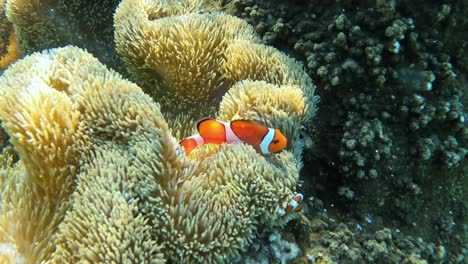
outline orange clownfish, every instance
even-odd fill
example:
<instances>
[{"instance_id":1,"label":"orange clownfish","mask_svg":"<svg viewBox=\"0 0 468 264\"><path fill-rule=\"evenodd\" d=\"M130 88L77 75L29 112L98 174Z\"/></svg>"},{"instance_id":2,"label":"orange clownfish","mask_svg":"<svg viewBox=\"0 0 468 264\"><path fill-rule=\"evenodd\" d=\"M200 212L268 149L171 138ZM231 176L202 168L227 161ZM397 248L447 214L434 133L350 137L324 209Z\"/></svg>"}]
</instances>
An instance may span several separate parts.
<instances>
[{"instance_id":1,"label":"orange clownfish","mask_svg":"<svg viewBox=\"0 0 468 264\"><path fill-rule=\"evenodd\" d=\"M302 194L298 193L298 195L297 193L290 204L289 202L287 206L281 214L282 215L288 214L292 212L299 212L302 210L302 206L300 205L304 198Z\"/></svg>"},{"instance_id":2,"label":"orange clownfish","mask_svg":"<svg viewBox=\"0 0 468 264\"><path fill-rule=\"evenodd\" d=\"M197 129L199 133L184 139L179 144L184 147L186 155L190 155L193 149L203 144L211 144L235 143L237 142L250 144L256 149L258 153L267 154L278 152L285 148L287 145L287 139L278 129L270 128L256 123L256 122L245 120L237 120L229 122L224 122L209 118L205 118L198 122Z\"/></svg>"}]
</instances>

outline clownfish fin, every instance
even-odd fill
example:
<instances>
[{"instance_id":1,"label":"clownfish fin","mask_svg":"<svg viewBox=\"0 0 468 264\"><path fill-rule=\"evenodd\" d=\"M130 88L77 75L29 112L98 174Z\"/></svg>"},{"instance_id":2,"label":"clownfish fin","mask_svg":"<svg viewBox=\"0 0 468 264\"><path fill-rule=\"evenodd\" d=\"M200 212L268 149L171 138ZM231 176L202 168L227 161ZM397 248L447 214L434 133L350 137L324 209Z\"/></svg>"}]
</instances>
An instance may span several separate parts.
<instances>
[{"instance_id":1,"label":"clownfish fin","mask_svg":"<svg viewBox=\"0 0 468 264\"><path fill-rule=\"evenodd\" d=\"M265 126L266 127L265 123L259 120L255 120L239 119L235 119L237 120L233 120L232 119L231 124L238 122L246 122L257 125L261 126Z\"/></svg>"},{"instance_id":2,"label":"clownfish fin","mask_svg":"<svg viewBox=\"0 0 468 264\"><path fill-rule=\"evenodd\" d=\"M179 142L180 146L182 146L184 148L186 156L189 156L193 149L197 147L197 144L195 140L191 138L187 138L185 139L184 139Z\"/></svg>"},{"instance_id":3,"label":"clownfish fin","mask_svg":"<svg viewBox=\"0 0 468 264\"><path fill-rule=\"evenodd\" d=\"M188 157L192 151L192 150L201 145L204 144L204 140L203 139L199 134L195 134L195 135L188 137L180 141L179 144L184 148L185 152L185 153Z\"/></svg>"},{"instance_id":4,"label":"clownfish fin","mask_svg":"<svg viewBox=\"0 0 468 264\"><path fill-rule=\"evenodd\" d=\"M206 121L211 120L216 121L218 120L209 117L205 117L201 119L200 119L197 121L196 122L197 131L200 132L200 125Z\"/></svg>"},{"instance_id":5,"label":"clownfish fin","mask_svg":"<svg viewBox=\"0 0 468 264\"><path fill-rule=\"evenodd\" d=\"M264 154L266 153L261 151L261 144L264 138L267 134L270 128L260 125L256 124L250 120L236 120L230 122L230 127L239 140L252 146L260 153Z\"/></svg>"},{"instance_id":6,"label":"clownfish fin","mask_svg":"<svg viewBox=\"0 0 468 264\"><path fill-rule=\"evenodd\" d=\"M226 134L225 127L223 123L215 119L211 118L205 118L200 120L197 124L197 129L202 138L204 139L204 143L209 143L220 144L225 142L226 140Z\"/></svg>"},{"instance_id":7,"label":"clownfish fin","mask_svg":"<svg viewBox=\"0 0 468 264\"><path fill-rule=\"evenodd\" d=\"M302 207L300 204L295 210L295 212L299 213L300 212L302 211Z\"/></svg>"},{"instance_id":8,"label":"clownfish fin","mask_svg":"<svg viewBox=\"0 0 468 264\"><path fill-rule=\"evenodd\" d=\"M298 213L302 211L302 207L301 202L302 202L304 197L303 196L302 194L298 193L293 198L291 202L287 204L286 208L284 210L284 214L281 215L288 214L293 212L297 212Z\"/></svg>"}]
</instances>

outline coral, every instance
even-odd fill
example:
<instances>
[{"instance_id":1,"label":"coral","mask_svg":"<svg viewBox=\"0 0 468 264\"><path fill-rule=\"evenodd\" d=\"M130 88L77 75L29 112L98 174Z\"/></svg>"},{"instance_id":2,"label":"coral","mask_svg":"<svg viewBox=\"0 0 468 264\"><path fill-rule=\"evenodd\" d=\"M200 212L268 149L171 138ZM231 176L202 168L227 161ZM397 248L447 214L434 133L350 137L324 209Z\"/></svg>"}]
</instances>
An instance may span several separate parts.
<instances>
[{"instance_id":1,"label":"coral","mask_svg":"<svg viewBox=\"0 0 468 264\"><path fill-rule=\"evenodd\" d=\"M156 103L136 86L107 69L89 54L75 47L66 47L28 56L7 70L1 78L0 119L21 159L14 167L1 171L2 191L2 209L0 241L8 250L1 251L5 258L23 258L31 262L73 262L82 261L99 262L106 261L142 263L169 260L177 262L218 262L235 256L245 249L255 237L255 228L281 225L287 220L279 216L278 209L284 207L294 194L300 163L291 152L286 151L271 157L262 157L249 146L241 144L201 147L195 160L188 159L173 136Z\"/></svg>"},{"instance_id":2,"label":"coral","mask_svg":"<svg viewBox=\"0 0 468 264\"><path fill-rule=\"evenodd\" d=\"M8 21L5 14L5 6L6 0L1 0L3 1L0 1L0 28L0 41L1 45L0 54L4 55L6 51L5 47L5 43L7 43L10 30L11 30L12 26Z\"/></svg>"},{"instance_id":3,"label":"coral","mask_svg":"<svg viewBox=\"0 0 468 264\"><path fill-rule=\"evenodd\" d=\"M353 3L309 1L267 1L236 0L224 2L226 9L250 22L266 43L289 51L303 61L319 89L321 104L313 125L305 128L307 144L303 174L305 193L316 194L346 218L364 219L369 214L384 219L387 224L398 227L409 234L421 236L428 241L443 241L450 262L456 262L458 254L462 254L466 231L462 228L467 219L466 173L468 158L468 133L466 118L467 88L467 39L459 29L468 26L468 5L460 2L446 3L418 1L407 2L395 1L377 1ZM434 225L441 228L434 233Z\"/></svg>"},{"instance_id":4,"label":"coral","mask_svg":"<svg viewBox=\"0 0 468 264\"><path fill-rule=\"evenodd\" d=\"M88 135L90 127L84 127L82 116L85 106L81 100L96 85L103 84L105 76L112 85L120 85L121 92L132 90L140 91L138 87L121 80L115 73L109 72L93 57L76 48L70 47L28 57L6 71L2 77L0 89L1 97L1 113L2 125L9 134L11 141L21 160L13 167L0 172L2 184L2 212L0 222L0 239L2 244L12 245L14 258L27 260L27 262L37 262L49 260L52 253L66 251L62 245L54 243L61 233L71 229L59 226L66 223L65 214L75 212L71 206L80 206L70 195L75 190L80 190L80 185L76 183L78 174L82 169L78 156L83 163L89 146ZM92 230L83 225L77 234L84 231L89 240L108 234L113 240L122 237L113 229L107 231L101 230L90 237ZM138 239L142 237L139 232L134 232L129 240L119 242L131 244L133 248L127 249L137 251L141 249ZM94 262L106 257L107 253L96 256L76 255L77 258L87 258ZM106 252L105 244L98 244L93 253ZM110 224L122 222L123 216L106 219ZM104 205L110 210L118 207L117 198L111 195L108 199L116 198L115 207L110 203ZM126 213L127 218L133 217L134 212L123 208L121 215ZM81 208L81 217L86 216L88 207ZM145 238L145 245L152 245Z\"/></svg>"},{"instance_id":5,"label":"coral","mask_svg":"<svg viewBox=\"0 0 468 264\"><path fill-rule=\"evenodd\" d=\"M347 121L344 125L344 128L348 131L343 136L342 141L343 147L339 154L341 160L344 165L342 169L343 175L350 177L355 177L359 179L369 178L373 179L377 178L380 170L382 174L384 172L380 168L382 163L385 163L387 159L391 158L391 142L388 136L383 130L383 126L380 120L376 119L368 121L360 120L357 113L349 113ZM373 149L373 151L363 151L363 149Z\"/></svg>"},{"instance_id":6,"label":"coral","mask_svg":"<svg viewBox=\"0 0 468 264\"><path fill-rule=\"evenodd\" d=\"M270 241L272 250L276 259L278 259L281 264L285 264L289 261L295 258L299 255L300 251L300 250L296 244L287 241L282 239L280 234L276 233L274 233L270 235L269 240Z\"/></svg>"},{"instance_id":7,"label":"coral","mask_svg":"<svg viewBox=\"0 0 468 264\"><path fill-rule=\"evenodd\" d=\"M225 96L220 104L218 118L222 120L234 120L238 119L261 120L267 123L272 127L280 127L283 134L288 138L298 138L303 124L309 119L313 111L308 109L307 98L300 86L294 85L276 85L262 81L253 81L247 80L239 82L232 86ZM288 149L291 149L299 161L302 154L302 142L297 140L289 144Z\"/></svg>"},{"instance_id":8,"label":"coral","mask_svg":"<svg viewBox=\"0 0 468 264\"><path fill-rule=\"evenodd\" d=\"M298 246L292 230L276 228L267 232L260 232L258 235L260 239L251 245L246 253L234 260L234 263L247 263L251 264L258 263L301 263L300 258L302 254L301 250Z\"/></svg>"},{"instance_id":9,"label":"coral","mask_svg":"<svg viewBox=\"0 0 468 264\"><path fill-rule=\"evenodd\" d=\"M18 160L18 156L12 146L8 145L1 148L0 157L0 169L5 169L13 166Z\"/></svg>"},{"instance_id":10,"label":"coral","mask_svg":"<svg viewBox=\"0 0 468 264\"><path fill-rule=\"evenodd\" d=\"M3 128L1 128L1 121L0 124L0 149L1 149L5 148L8 144L8 136L6 132L5 132Z\"/></svg>"},{"instance_id":11,"label":"coral","mask_svg":"<svg viewBox=\"0 0 468 264\"><path fill-rule=\"evenodd\" d=\"M27 0L13 0L7 1L6 8L6 13L8 18L13 24L18 37L21 54L29 54L37 51L41 51L48 48L59 47L70 44L86 49L91 52L102 62L119 69L119 61L117 57L113 55L114 47L113 37L112 18L115 8L119 2L118 0L103 0L92 2L88 2L77 0L49 0L45 1Z\"/></svg>"},{"instance_id":12,"label":"coral","mask_svg":"<svg viewBox=\"0 0 468 264\"><path fill-rule=\"evenodd\" d=\"M0 3L0 70L4 69L20 57L17 40L11 23L7 19L5 13L5 4L6 0L1 0Z\"/></svg>"},{"instance_id":13,"label":"coral","mask_svg":"<svg viewBox=\"0 0 468 264\"><path fill-rule=\"evenodd\" d=\"M431 243L420 238L404 235L401 230L383 227L381 223L360 222L352 219L340 219L332 218L333 213L324 209L322 201L314 197L310 197L303 204L305 213L289 224L288 229L268 234L260 234L263 238L261 243L253 244L242 257L242 263L380 263L443 263L448 260L445 247L439 243ZM463 256L458 256L457 262L463 262Z\"/></svg>"},{"instance_id":14,"label":"coral","mask_svg":"<svg viewBox=\"0 0 468 264\"><path fill-rule=\"evenodd\" d=\"M176 112L187 112L195 107L201 110L197 118L210 114L210 104L232 84L225 80L222 67L224 52L228 44L236 39L245 39L250 43L258 41L251 28L242 20L220 13L207 14L187 13L201 9L196 1L174 6L157 1L140 1L136 5L134 1L122 1L115 13L115 35L117 51L122 55L135 81L151 95L157 96L164 110L170 106Z\"/></svg>"},{"instance_id":15,"label":"coral","mask_svg":"<svg viewBox=\"0 0 468 264\"><path fill-rule=\"evenodd\" d=\"M306 216L311 221L307 222L303 222L303 226L298 229L308 230L305 236L298 244L304 252L309 263L427 263L431 262L442 263L447 260L444 246L427 242L420 238L416 237L407 236L397 229L384 228L380 224L374 223L357 223L353 220L345 220L345 223L340 223L324 211L318 199L307 203L306 207L309 207L309 212Z\"/></svg>"},{"instance_id":16,"label":"coral","mask_svg":"<svg viewBox=\"0 0 468 264\"><path fill-rule=\"evenodd\" d=\"M15 33L12 31L9 36L9 38L6 47L6 53L2 56L0 58L0 70L2 70L6 68L21 57L18 47L18 45Z\"/></svg>"},{"instance_id":17,"label":"coral","mask_svg":"<svg viewBox=\"0 0 468 264\"><path fill-rule=\"evenodd\" d=\"M167 2L163 1L122 1L115 14L115 30L116 46L133 78L144 88L149 95L104 66L89 54L73 46L32 54L5 71L0 86L0 119L19 158L18 163L7 162L0 173L2 182L1 201L0 235L1 255L11 261L23 259L29 262L111 262L154 263L167 261L182 262L220 262L235 258L251 244L259 227L265 230L285 224L295 215L281 217L279 213L295 194L301 162L302 145L298 131L314 114L314 86L301 65L281 52L261 44L250 25L239 19L222 13L194 13L215 10L217 5L195 1ZM19 35L21 48L27 53L72 42L87 48L107 64L115 55L109 55L109 11L116 1L106 1L108 8L100 9L99 4L88 6L79 1L52 1L39 4L33 1L8 1L7 14ZM196 117L216 112L218 103L223 104L217 114L226 121L236 118L256 118L287 132L289 149L269 157L260 156L252 147L241 144L199 147L188 159L173 136L187 134ZM106 42L103 53L90 41L93 37ZM100 14L107 18L100 24L93 19ZM162 104L166 120L154 100ZM67 32L80 32L71 36Z\"/></svg>"},{"instance_id":18,"label":"coral","mask_svg":"<svg viewBox=\"0 0 468 264\"><path fill-rule=\"evenodd\" d=\"M265 210L264 195L278 191L266 188L249 198L235 184L239 178L248 185L252 182L240 172L250 171L254 179L264 185L258 174L285 175L295 179L285 183L284 198L294 191L303 143L299 136L304 137L306 158L301 193L316 195L325 201L318 215L311 215L305 205L303 211L310 220L311 235L293 222L291 228L303 255L293 260L311 263L402 262L462 262L466 259L467 183L467 152L468 132L466 118L468 58L466 54L468 11L465 1L342 1L255 1L251 0L205 1L124 1L116 14L115 33L112 24L117 0L86 1L76 0L12 0L7 3L8 16L13 22L22 51L26 54L71 43L91 52L100 60L126 76L128 68L131 79L163 106L164 121L156 105L136 87L103 69L88 72L90 65L79 60L73 70L84 67L82 77L70 82L71 66L36 69L54 92L52 97L63 103L69 96L73 109L80 113L78 127L65 115L55 128L46 126L58 111L45 104L51 111L33 124L48 132L31 138L36 145L58 132L66 136L51 138L54 144L22 159L29 151L26 138L12 138L0 129L0 206L12 213L9 219L30 219L8 227L9 237L0 232L0 262L38 262L43 259L58 262L102 262L190 261L189 255L205 260L236 255L250 245L268 244L271 230L256 222L241 224L252 232L265 230L263 243L251 234L240 234L245 240L230 243L233 252L219 246L226 242L210 212L228 215L218 226L225 227L233 206L242 216L252 211L252 220L275 221L266 211L255 219L256 210ZM246 169L258 156L245 146L202 147L189 160L178 156L176 140L193 133L195 120L208 115L225 121L241 118L256 119L284 131L291 143L283 156L265 157ZM321 109L313 123L309 120L315 109L314 87L300 64L265 44L273 45L302 61L320 89ZM187 177L206 193L202 201L199 194L172 200L166 197L180 197L180 190L189 190ZM100 87L94 91L68 93L69 82L84 87ZM79 162L72 164L69 172L62 167L75 150L80 154ZM33 88L43 80L30 81L29 67L19 82ZM5 44L12 38L9 27L1 27L0 43ZM253 25L219 12L219 4ZM270 261L276 261L268 245L260 254ZM213 230L202 241L193 229ZM268 195L270 209L284 202ZM39 176L41 166L51 166L52 174ZM84 150L60 149L70 141ZM178 190L160 195L162 185ZM163 179L136 174L142 169L149 175L163 175ZM238 174L218 176L227 167ZM286 163L292 166L283 173L276 172ZM86 136L67 140L70 132ZM182 254L177 253L182 244L190 246ZM322 214L326 209L333 213L334 220ZM114 49L114 33L122 60ZM38 116L23 115L30 123ZM165 175L175 175L179 182L171 181ZM10 145L6 140L16 141L18 150ZM100 247L106 240L112 240L106 249ZM117 83L110 94L101 93ZM38 97L45 99L45 90L41 88ZM146 117L158 124L142 123ZM206 226L194 224L208 218ZM171 156L170 162L159 164L167 156ZM9 117L17 121L19 117L10 112ZM95 235L94 229L102 230L102 236ZM23 90L21 98L27 98L28 90ZM113 80L103 82L103 74ZM116 95L119 107L112 105ZM34 234L27 230L46 230ZM133 94L142 100L135 103ZM172 206L181 201L184 207ZM31 126L28 134L36 134ZM8 51L3 45L0 54ZM201 211L194 208L203 203ZM49 183L53 189L44 190ZM59 156L51 156L55 149Z\"/></svg>"},{"instance_id":19,"label":"coral","mask_svg":"<svg viewBox=\"0 0 468 264\"><path fill-rule=\"evenodd\" d=\"M180 5L169 5L163 1L140 1L136 4L132 1L122 1L115 15L115 35L117 51L122 55L133 78L148 94L158 98L164 112L189 115L192 121L208 115L212 115L223 94L242 80L264 81L282 88L293 87L304 94L303 99L312 100L314 87L310 79L305 73L300 64L273 48L263 45L251 26L242 20L219 12L204 14L194 13L206 11L202 2L196 1L181 2ZM299 101L303 108L298 110L302 123L314 113L308 107ZM230 120L234 115L218 113L225 120ZM236 117L250 118L252 116L240 116L238 112ZM190 111L196 107L199 111ZM270 119L256 115L262 119Z\"/></svg>"}]
</instances>

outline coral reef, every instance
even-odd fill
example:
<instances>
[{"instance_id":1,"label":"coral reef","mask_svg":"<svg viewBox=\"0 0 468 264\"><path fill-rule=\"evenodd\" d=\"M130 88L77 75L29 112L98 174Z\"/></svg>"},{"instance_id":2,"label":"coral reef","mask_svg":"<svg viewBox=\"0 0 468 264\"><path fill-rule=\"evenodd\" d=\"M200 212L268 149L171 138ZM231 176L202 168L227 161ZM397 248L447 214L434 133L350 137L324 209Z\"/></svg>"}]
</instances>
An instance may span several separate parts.
<instances>
[{"instance_id":1,"label":"coral reef","mask_svg":"<svg viewBox=\"0 0 468 264\"><path fill-rule=\"evenodd\" d=\"M11 145L8 141L9 139L8 135L0 125L0 169L11 167L18 159L17 153L16 153ZM0 124L1 126L1 121Z\"/></svg>"},{"instance_id":2,"label":"coral reef","mask_svg":"<svg viewBox=\"0 0 468 264\"><path fill-rule=\"evenodd\" d=\"M7 20L5 13L5 6L6 0L1 0L0 3L0 72L13 62L17 60L20 57L18 45L15 32L14 32L12 24Z\"/></svg>"},{"instance_id":3,"label":"coral reef","mask_svg":"<svg viewBox=\"0 0 468 264\"><path fill-rule=\"evenodd\" d=\"M298 63L265 46L255 46L251 53L264 51L279 59L271 73L263 66L255 73L255 64L262 60L253 60L248 72L238 73L241 77L258 76L258 82L242 83L226 97L219 116L230 117L255 114L284 128L292 138L288 141L292 150L268 157L261 157L252 147L241 144L200 147L194 159L185 157L156 103L137 86L123 79L116 73L107 69L89 54L75 47L68 47L31 55L9 68L2 77L0 89L0 118L20 159L15 165L0 172L3 188L2 210L0 243L9 246L1 252L4 259L53 262L104 261L143 263L170 260L177 262L220 262L235 257L251 243L259 226L267 229L284 224L295 216L281 217L279 213L294 195L299 173L301 144L294 130L310 119L313 107L312 100L314 86ZM224 16L218 14L203 21L209 24ZM271 98L265 97L269 90L275 95ZM291 107L288 100L298 103L296 107ZM211 30L218 30L219 24L214 23ZM283 98L283 94L292 94L293 98ZM178 94L183 102L188 95ZM199 80L193 75L194 88ZM129 6L124 0L119 8ZM241 90L250 85L250 92ZM169 82L162 76L160 81ZM34 245L34 251L29 250Z\"/></svg>"},{"instance_id":4,"label":"coral reef","mask_svg":"<svg viewBox=\"0 0 468 264\"><path fill-rule=\"evenodd\" d=\"M141 87L129 82L79 48L67 47L28 56L0 76L0 231L0 263L128 262L133 263L183 262L324 263L465 263L467 258L468 165L467 90L468 63L466 29L468 25L468 7L465 1L297 1L268 1L236 0L228 1L102 0L93 2L78 0L0 0L0 13L4 8L14 27L22 55L71 44L91 52L95 57ZM227 121L235 119L254 119L281 130L290 142L287 150L277 155L262 157L245 145L204 146L196 149L191 157L184 156L176 141L193 133L195 120L207 116ZM306 198L302 213L279 217L278 212L295 193L298 182ZM10 22L0 15L0 56L7 53L14 37ZM312 123L316 108L315 87L307 74L313 77L321 97L321 107ZM285 52L305 64L307 71ZM297 176L305 156L300 182Z\"/></svg>"},{"instance_id":5,"label":"coral reef","mask_svg":"<svg viewBox=\"0 0 468 264\"><path fill-rule=\"evenodd\" d=\"M279 263L283 264L287 263L291 263L292 260L297 259L301 252L298 246L295 242L291 242L283 238L281 233L277 230L269 234L263 234L259 237L265 236L260 243L254 244L250 247L249 251L236 261L236 263L245 263L249 264L262 263ZM284 230L281 231L284 233Z\"/></svg>"},{"instance_id":6,"label":"coral reef","mask_svg":"<svg viewBox=\"0 0 468 264\"><path fill-rule=\"evenodd\" d=\"M178 116L182 114L189 115L189 120L196 120L205 116L212 115L223 94L242 80L263 81L282 89L296 90L296 94L302 93L297 100L298 108L289 110L297 111L295 123L306 122L314 112L304 102L313 102L314 86L300 64L277 50L262 44L251 26L241 19L218 12L206 13L195 13L207 10L201 1L189 1L176 4L170 4L163 1L130 1L122 1L115 13L115 35L117 51L121 54L135 82L161 103L163 112ZM270 118L265 118L266 112L262 110L254 116L239 111L231 114L219 114L222 120L230 120L234 118L258 118L263 121L271 122ZM267 107L265 102L255 107ZM183 136L191 134L180 131ZM252 95L259 98L265 95ZM289 100L282 98L275 101ZM192 111L195 107L199 111ZM242 99L241 103L247 104Z\"/></svg>"},{"instance_id":7,"label":"coral reef","mask_svg":"<svg viewBox=\"0 0 468 264\"><path fill-rule=\"evenodd\" d=\"M303 203L305 211L303 215L289 223L287 228L278 232L259 234L260 241L252 245L242 257L241 263L290 263L295 264L350 263L444 263L450 260L445 247L439 243L430 243L419 237L406 236L404 231L398 229L385 227L382 222L360 222L351 219L345 223L339 222L325 209L322 201L312 196ZM463 263L464 255L458 255L450 261L457 263Z\"/></svg>"},{"instance_id":8,"label":"coral reef","mask_svg":"<svg viewBox=\"0 0 468 264\"><path fill-rule=\"evenodd\" d=\"M399 227L409 235L421 236L428 241L444 241L449 261L455 261L466 246L467 201L468 135L466 106L467 100L467 38L460 36L468 24L468 6L461 2L435 2L367 1L356 3L308 1L292 1L294 2L237 0L224 2L226 10L249 21L262 36L264 42L289 51L304 62L319 89L321 105L312 128L307 126L304 177L306 194L318 196L339 211L342 221L347 222L350 217L363 221L370 216L382 219L387 225Z\"/></svg>"},{"instance_id":9,"label":"coral reef","mask_svg":"<svg viewBox=\"0 0 468 264\"><path fill-rule=\"evenodd\" d=\"M353 221L346 223L338 223L327 213L323 211L322 202L317 199L308 203L310 210L307 216L308 221L302 221L298 228L308 230L302 236L295 238L305 250L302 263L419 263L444 263L447 259L445 248L441 245L426 242L422 239L404 235L400 230L387 228L373 224L360 224Z\"/></svg>"},{"instance_id":10,"label":"coral reef","mask_svg":"<svg viewBox=\"0 0 468 264\"><path fill-rule=\"evenodd\" d=\"M238 119L259 120L267 120L274 127L280 127L283 134L288 138L296 139L300 137L300 132L303 125L310 121L309 117L313 114L314 110L307 104L308 98L300 87L295 85L276 85L262 81L255 81L245 80L234 85L223 98L219 108L218 118L222 120L234 120ZM301 160L303 147L302 141L297 140L287 147L292 150L298 160Z\"/></svg>"},{"instance_id":11,"label":"coral reef","mask_svg":"<svg viewBox=\"0 0 468 264\"><path fill-rule=\"evenodd\" d=\"M118 69L120 62L114 54L113 27L113 13L120 0L102 0L90 2L75 0L48 0L44 1L28 0L9 0L6 5L6 13L8 18L13 24L18 37L21 54L28 54L50 48L59 47L70 44L86 49L94 54L101 62Z\"/></svg>"}]
</instances>

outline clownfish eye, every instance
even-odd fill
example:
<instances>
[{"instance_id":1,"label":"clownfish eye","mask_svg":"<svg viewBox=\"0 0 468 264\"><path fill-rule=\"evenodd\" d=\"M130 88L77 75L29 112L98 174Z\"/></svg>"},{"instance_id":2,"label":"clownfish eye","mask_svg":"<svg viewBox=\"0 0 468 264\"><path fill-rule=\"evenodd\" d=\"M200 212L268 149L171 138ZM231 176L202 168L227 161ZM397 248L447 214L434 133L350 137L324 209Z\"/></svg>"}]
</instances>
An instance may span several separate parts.
<instances>
[{"instance_id":1,"label":"clownfish eye","mask_svg":"<svg viewBox=\"0 0 468 264\"><path fill-rule=\"evenodd\" d=\"M279 143L279 141L280 140L276 139L274 140L273 141L274 145L275 144Z\"/></svg>"}]
</instances>

